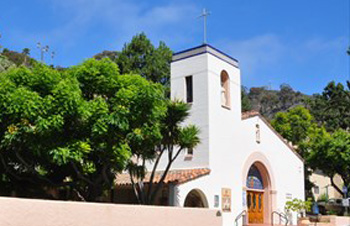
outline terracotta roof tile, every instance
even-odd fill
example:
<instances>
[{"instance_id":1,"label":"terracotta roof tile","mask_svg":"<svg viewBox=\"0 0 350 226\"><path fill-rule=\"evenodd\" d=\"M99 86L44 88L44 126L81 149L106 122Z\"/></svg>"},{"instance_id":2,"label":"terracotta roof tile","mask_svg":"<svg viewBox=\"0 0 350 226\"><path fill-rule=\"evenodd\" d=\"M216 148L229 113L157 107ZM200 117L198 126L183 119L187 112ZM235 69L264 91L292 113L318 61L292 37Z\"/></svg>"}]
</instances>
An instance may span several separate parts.
<instances>
[{"instance_id":1,"label":"terracotta roof tile","mask_svg":"<svg viewBox=\"0 0 350 226\"><path fill-rule=\"evenodd\" d=\"M250 111L242 112L242 117L241 115L242 119L246 119L252 117L260 115L261 114L257 111L254 110Z\"/></svg>"},{"instance_id":2,"label":"terracotta roof tile","mask_svg":"<svg viewBox=\"0 0 350 226\"><path fill-rule=\"evenodd\" d=\"M172 183L181 184L209 174L210 173L210 169L206 168L199 168L197 169L191 169L177 170L173 170L169 171L164 181L165 184ZM128 173L121 173L123 174L118 174L116 177L116 185L130 185L131 183L130 177ZM157 171L154 178L154 183L158 183L164 171ZM150 179L151 174L152 173L148 172L145 177L145 182L147 183Z\"/></svg>"}]
</instances>

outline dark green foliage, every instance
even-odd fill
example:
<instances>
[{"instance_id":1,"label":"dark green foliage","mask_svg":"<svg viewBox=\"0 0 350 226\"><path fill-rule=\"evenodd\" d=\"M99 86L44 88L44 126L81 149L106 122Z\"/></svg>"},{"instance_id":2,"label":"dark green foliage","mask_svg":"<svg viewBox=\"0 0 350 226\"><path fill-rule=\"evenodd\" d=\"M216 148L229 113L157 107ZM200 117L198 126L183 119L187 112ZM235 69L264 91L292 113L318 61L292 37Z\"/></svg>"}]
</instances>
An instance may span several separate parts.
<instances>
[{"instance_id":1,"label":"dark green foliage","mask_svg":"<svg viewBox=\"0 0 350 226\"><path fill-rule=\"evenodd\" d=\"M154 46L144 33L141 33L133 37L130 43L126 43L123 48L121 52L113 51L105 51L99 54L95 55L95 59L99 59L107 57L116 62L120 69L120 74L138 74L147 79L154 82L160 83L168 88L170 84L170 64L172 57L172 51L166 46L164 42L159 43L158 47Z\"/></svg>"},{"instance_id":2,"label":"dark green foliage","mask_svg":"<svg viewBox=\"0 0 350 226\"><path fill-rule=\"evenodd\" d=\"M308 147L308 151L306 159L309 165L314 169L318 169L320 170L331 179L331 184L337 191L345 196L342 191L342 188L336 185L333 180L334 175L338 174L342 179L345 185L349 188L350 184L350 133L342 129L337 129L333 134L329 134L324 131L318 133L314 136L310 137L310 141Z\"/></svg>"},{"instance_id":3,"label":"dark green foliage","mask_svg":"<svg viewBox=\"0 0 350 226\"><path fill-rule=\"evenodd\" d=\"M115 174L124 169L131 155L138 151L137 147L151 147L161 136L158 120L165 114L165 107L163 90L160 85L153 84L138 75L119 75L118 66L108 59L97 61L91 59L78 66L61 72L40 64L35 65L32 69L21 67L7 71L0 76L0 170L2 185L0 189L1 194L15 193L19 196L78 199L94 201L98 201L104 193L113 187ZM53 195L51 189L56 191Z\"/></svg>"},{"instance_id":4,"label":"dark green foliage","mask_svg":"<svg viewBox=\"0 0 350 226\"><path fill-rule=\"evenodd\" d=\"M295 91L287 84L283 84L280 86L280 90L270 90L265 87L253 87L247 92L242 88L242 111L248 110L250 109L258 111L268 119L272 119L274 115L278 112L282 112L286 111L291 108L298 105L304 105L303 100L307 97L299 92ZM249 102L247 99L248 96ZM248 106L251 105L251 108Z\"/></svg>"},{"instance_id":5,"label":"dark green foliage","mask_svg":"<svg viewBox=\"0 0 350 226\"><path fill-rule=\"evenodd\" d=\"M311 112L320 125L324 125L328 131L334 131L340 128L346 130L350 129L350 86L349 81L347 84L348 88L346 89L343 84L339 83L337 84L333 81L328 84L325 88L322 94L316 94L313 98L308 101L309 108Z\"/></svg>"},{"instance_id":6,"label":"dark green foliage","mask_svg":"<svg viewBox=\"0 0 350 226\"><path fill-rule=\"evenodd\" d=\"M8 49L4 48L2 53L0 54L5 57L10 61L17 66L23 65L28 67L32 67L33 66L37 63L36 60L30 57L29 58L30 51L28 48L24 48L21 54L15 51L12 51Z\"/></svg>"},{"instance_id":7,"label":"dark green foliage","mask_svg":"<svg viewBox=\"0 0 350 226\"><path fill-rule=\"evenodd\" d=\"M138 152L137 155L138 162L130 161L128 168L131 177L134 190L139 203L144 204L154 204L155 198L162 187L165 178L170 170L173 163L182 151L187 149L196 147L199 143L199 130L196 126L190 125L184 127L181 125L189 115L189 108L190 106L185 103L177 101L167 101L167 107L165 113L161 119L160 124L161 139L152 145L155 145L150 149L146 146L147 151ZM144 163L148 160L153 160L154 164L153 168L150 172L151 176L147 186L145 186L145 177L146 171ZM154 177L157 170L162 170L161 178L158 183L154 183ZM164 169L158 169L158 165L162 156L166 161L166 165Z\"/></svg>"},{"instance_id":8,"label":"dark green foliage","mask_svg":"<svg viewBox=\"0 0 350 226\"><path fill-rule=\"evenodd\" d=\"M247 89L246 87L242 86L241 89L241 100L242 112L249 111L252 109L251 102L248 96Z\"/></svg>"},{"instance_id":9,"label":"dark green foliage","mask_svg":"<svg viewBox=\"0 0 350 226\"><path fill-rule=\"evenodd\" d=\"M97 54L92 58L94 58L98 60L100 60L104 58L108 58L112 60L113 61L115 61L117 58L119 54L119 52L117 51L110 51L106 50L102 52Z\"/></svg>"},{"instance_id":10,"label":"dark green foliage","mask_svg":"<svg viewBox=\"0 0 350 226\"><path fill-rule=\"evenodd\" d=\"M22 50L22 54L29 56L30 54L30 49L29 48L25 48Z\"/></svg>"},{"instance_id":11,"label":"dark green foliage","mask_svg":"<svg viewBox=\"0 0 350 226\"><path fill-rule=\"evenodd\" d=\"M295 145L299 145L307 140L310 134L317 126L312 116L309 111L305 108L301 106L296 107L291 109L286 112L280 112L276 114L271 122L272 125L282 136Z\"/></svg>"},{"instance_id":12,"label":"dark green foliage","mask_svg":"<svg viewBox=\"0 0 350 226\"><path fill-rule=\"evenodd\" d=\"M330 178L332 186L342 195L342 189L335 184L333 180L335 175L340 175L346 186L350 187L350 135L349 131L350 123L350 85L348 81L348 90L340 83L331 82L325 88L322 94L317 94L312 97L307 99L306 104L310 111L302 107L296 107L286 113L277 113L272 121L272 125L283 137L297 145L297 150L305 159L307 176L309 169L316 170L320 170ZM305 188L310 189L310 184L307 179Z\"/></svg>"}]
</instances>

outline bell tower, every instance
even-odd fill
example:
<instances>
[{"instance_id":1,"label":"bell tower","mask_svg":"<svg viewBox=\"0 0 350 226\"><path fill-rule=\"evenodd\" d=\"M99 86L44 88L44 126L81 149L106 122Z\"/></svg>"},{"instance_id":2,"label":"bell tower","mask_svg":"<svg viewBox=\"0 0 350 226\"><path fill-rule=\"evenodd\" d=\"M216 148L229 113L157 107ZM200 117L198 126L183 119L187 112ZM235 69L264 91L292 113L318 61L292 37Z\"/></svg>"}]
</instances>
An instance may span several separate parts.
<instances>
[{"instance_id":1,"label":"bell tower","mask_svg":"<svg viewBox=\"0 0 350 226\"><path fill-rule=\"evenodd\" d=\"M193 155L190 160L186 161L186 153L175 163L174 168L192 168L209 167L212 155L213 155L221 150L213 150L220 147L220 140L231 137L232 139L232 131L239 130L241 119L241 92L240 71L238 61L208 44L203 45L183 51L177 53L173 55L173 60L171 64L171 98L174 100L183 100L191 105L190 115L186 123L197 125L200 129L200 136L201 142L193 151Z\"/></svg>"}]
</instances>

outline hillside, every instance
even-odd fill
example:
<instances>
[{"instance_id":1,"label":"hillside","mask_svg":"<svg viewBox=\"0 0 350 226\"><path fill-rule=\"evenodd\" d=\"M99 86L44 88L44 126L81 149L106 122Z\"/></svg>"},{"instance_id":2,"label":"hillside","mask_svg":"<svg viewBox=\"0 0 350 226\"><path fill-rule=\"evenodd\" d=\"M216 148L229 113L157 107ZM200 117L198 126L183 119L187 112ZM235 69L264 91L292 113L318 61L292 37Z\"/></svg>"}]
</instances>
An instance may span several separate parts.
<instances>
[{"instance_id":1,"label":"hillside","mask_svg":"<svg viewBox=\"0 0 350 226\"><path fill-rule=\"evenodd\" d=\"M22 66L30 67L37 62L35 59L30 57L29 54L29 49L23 49L25 50L21 53L7 49L5 48L0 54L0 72L4 71L13 67L19 66L24 65Z\"/></svg>"},{"instance_id":2,"label":"hillside","mask_svg":"<svg viewBox=\"0 0 350 226\"><path fill-rule=\"evenodd\" d=\"M293 90L291 86L287 84L283 84L280 86L280 90L270 90L266 87L253 87L248 90L243 87L242 90L242 111L254 110L258 111L268 119L272 119L274 115L278 112L284 112L293 107L297 105L304 105L304 100L310 97L298 91Z\"/></svg>"}]
</instances>

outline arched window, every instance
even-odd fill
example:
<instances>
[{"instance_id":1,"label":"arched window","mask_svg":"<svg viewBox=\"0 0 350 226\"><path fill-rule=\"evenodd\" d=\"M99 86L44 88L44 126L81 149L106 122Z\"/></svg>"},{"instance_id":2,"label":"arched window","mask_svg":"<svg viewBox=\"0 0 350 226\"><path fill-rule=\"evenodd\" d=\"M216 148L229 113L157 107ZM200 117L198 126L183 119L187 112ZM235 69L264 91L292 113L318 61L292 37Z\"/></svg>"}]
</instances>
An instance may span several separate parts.
<instances>
[{"instance_id":1,"label":"arched window","mask_svg":"<svg viewBox=\"0 0 350 226\"><path fill-rule=\"evenodd\" d=\"M224 107L230 108L230 82L228 74L224 69L221 73L220 77L221 81L221 105Z\"/></svg>"},{"instance_id":2,"label":"arched window","mask_svg":"<svg viewBox=\"0 0 350 226\"><path fill-rule=\"evenodd\" d=\"M258 168L254 165L253 164L249 170L248 175L246 182L246 184L247 188L254 189L264 189L264 185L263 182L262 177Z\"/></svg>"}]
</instances>

